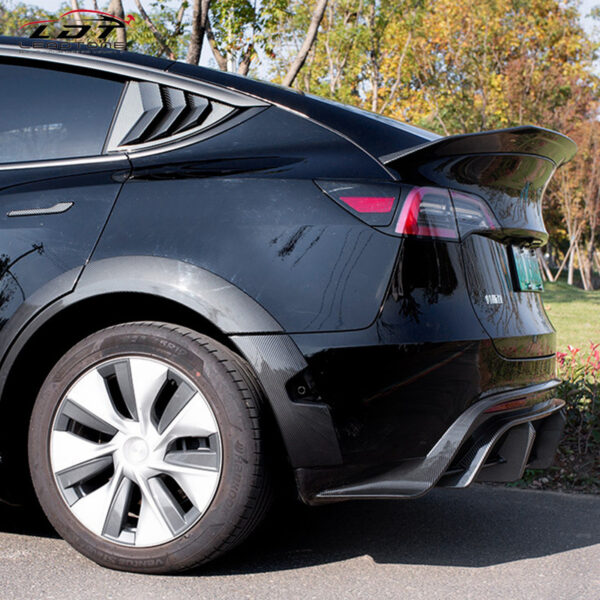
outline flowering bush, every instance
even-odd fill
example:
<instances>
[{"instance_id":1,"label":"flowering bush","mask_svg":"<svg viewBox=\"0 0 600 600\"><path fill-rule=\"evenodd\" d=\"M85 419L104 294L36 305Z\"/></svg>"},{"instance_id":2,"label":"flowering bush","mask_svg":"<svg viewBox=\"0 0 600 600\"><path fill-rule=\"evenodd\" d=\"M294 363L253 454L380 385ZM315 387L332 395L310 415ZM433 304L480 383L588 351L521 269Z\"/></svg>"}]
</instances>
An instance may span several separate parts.
<instances>
[{"instance_id":1,"label":"flowering bush","mask_svg":"<svg viewBox=\"0 0 600 600\"><path fill-rule=\"evenodd\" d=\"M528 470L522 483L532 487L582 491L600 494L600 343L591 343L588 351L568 345L567 352L557 352L558 371L562 382L558 388L558 395L565 400L567 420L563 439L558 450L555 465L547 471Z\"/></svg>"},{"instance_id":2,"label":"flowering bush","mask_svg":"<svg viewBox=\"0 0 600 600\"><path fill-rule=\"evenodd\" d=\"M568 345L568 352L557 352L560 378L563 380L559 388L559 394L566 401L567 415L567 427L565 441L570 441L572 450L576 451L578 455L583 456L591 452L597 455L600 447L600 343L594 344L590 342L590 348L587 353Z\"/></svg>"}]
</instances>

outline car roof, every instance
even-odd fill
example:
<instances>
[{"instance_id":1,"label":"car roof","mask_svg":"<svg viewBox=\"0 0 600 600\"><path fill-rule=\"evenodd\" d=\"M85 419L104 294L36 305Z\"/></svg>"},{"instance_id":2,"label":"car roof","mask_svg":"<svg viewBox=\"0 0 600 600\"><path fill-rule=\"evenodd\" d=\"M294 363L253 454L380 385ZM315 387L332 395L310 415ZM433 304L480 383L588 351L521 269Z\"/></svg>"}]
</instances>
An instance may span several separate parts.
<instances>
[{"instance_id":1,"label":"car roof","mask_svg":"<svg viewBox=\"0 0 600 600\"><path fill-rule=\"evenodd\" d=\"M248 77L181 62L154 57L138 53L111 49L90 47L83 44L73 45L75 50L69 50L71 57L75 54L107 61L116 61L141 67L168 72L203 81L244 93L299 113L342 135L374 156L379 157L419 146L440 138L437 134L370 112L298 91L290 88L269 83ZM31 48L32 42L30 38L0 36L0 45L19 46L25 45Z\"/></svg>"}]
</instances>

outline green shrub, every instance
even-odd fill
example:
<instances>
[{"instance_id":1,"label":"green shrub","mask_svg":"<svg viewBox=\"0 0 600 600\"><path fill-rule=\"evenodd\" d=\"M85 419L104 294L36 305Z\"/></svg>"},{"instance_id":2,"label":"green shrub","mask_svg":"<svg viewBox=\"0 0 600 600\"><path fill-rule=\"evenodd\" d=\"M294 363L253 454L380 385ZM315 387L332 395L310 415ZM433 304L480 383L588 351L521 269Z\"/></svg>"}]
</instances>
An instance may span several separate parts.
<instances>
[{"instance_id":1,"label":"green shrub","mask_svg":"<svg viewBox=\"0 0 600 600\"><path fill-rule=\"evenodd\" d=\"M568 352L558 352L557 356L559 367L559 374L562 380L559 390L560 397L566 401L567 423L565 440L581 457L590 454L597 457L600 450L600 355L599 344L590 343L590 350L586 353L569 345Z\"/></svg>"},{"instance_id":2,"label":"green shrub","mask_svg":"<svg viewBox=\"0 0 600 600\"><path fill-rule=\"evenodd\" d=\"M558 450L554 466L547 470L527 470L523 479L516 485L540 488L560 489L567 491L583 491L591 493L600 493L600 344L591 343L588 351L568 345L567 352L557 352L559 375L562 381L558 389L558 396L565 400L567 418L564 435Z\"/></svg>"}]
</instances>

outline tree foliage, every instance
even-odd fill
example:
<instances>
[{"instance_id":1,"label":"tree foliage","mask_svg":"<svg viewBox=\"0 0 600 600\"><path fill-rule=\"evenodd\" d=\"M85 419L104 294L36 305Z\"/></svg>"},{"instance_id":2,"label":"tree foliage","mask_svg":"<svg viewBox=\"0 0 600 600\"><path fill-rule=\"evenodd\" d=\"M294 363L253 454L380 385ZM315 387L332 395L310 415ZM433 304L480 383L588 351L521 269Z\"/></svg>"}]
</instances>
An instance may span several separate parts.
<instances>
[{"instance_id":1,"label":"tree foliage","mask_svg":"<svg viewBox=\"0 0 600 600\"><path fill-rule=\"evenodd\" d=\"M189 0L184 0L176 6L163 0L154 0L149 3L140 3L152 25L158 32L158 37L151 29L147 21L139 10L131 13L135 18L134 25L128 28L128 47L135 51L155 56L163 56L170 53L174 59L184 59L189 42L190 28L186 18L186 12L190 5Z\"/></svg>"},{"instance_id":2,"label":"tree foliage","mask_svg":"<svg viewBox=\"0 0 600 600\"><path fill-rule=\"evenodd\" d=\"M259 4L247 0L224 0L217 2L211 2L209 15L210 27L212 32L211 45L218 64L220 56L222 62L229 71L238 71L240 66L248 64L260 52L267 57L273 54L273 44L277 41L273 25L283 19L287 6L287 2L283 0L265 0ZM249 69L243 67L242 71Z\"/></svg>"},{"instance_id":3,"label":"tree foliage","mask_svg":"<svg viewBox=\"0 0 600 600\"><path fill-rule=\"evenodd\" d=\"M15 3L9 0L0 1L0 35L17 36L23 35L19 28L25 23L30 21L47 19L52 18L52 14L45 10L22 2Z\"/></svg>"}]
</instances>

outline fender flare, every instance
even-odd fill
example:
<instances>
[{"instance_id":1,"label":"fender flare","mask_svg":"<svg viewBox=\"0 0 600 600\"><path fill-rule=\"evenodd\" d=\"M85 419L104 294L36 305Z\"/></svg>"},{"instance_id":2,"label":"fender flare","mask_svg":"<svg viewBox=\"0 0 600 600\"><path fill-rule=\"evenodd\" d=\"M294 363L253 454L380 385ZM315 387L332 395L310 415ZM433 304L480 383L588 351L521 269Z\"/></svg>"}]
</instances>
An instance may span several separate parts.
<instances>
[{"instance_id":1,"label":"fender flare","mask_svg":"<svg viewBox=\"0 0 600 600\"><path fill-rule=\"evenodd\" d=\"M252 367L266 395L280 430L292 467L333 466L342 462L341 453L328 406L320 403L291 401L285 386L289 379L307 367L306 360L290 336L286 335L281 326L259 303L233 284L205 269L178 260L147 256L130 256L105 259L91 262L85 267L74 288L65 283L72 281L72 275L49 283L32 295L7 324L8 330L17 333L0 345L7 347L0 369L0 398L11 369L23 349L39 328L62 311L84 300L113 293L142 293L173 301L189 308L210 322L226 335Z\"/></svg>"}]
</instances>

